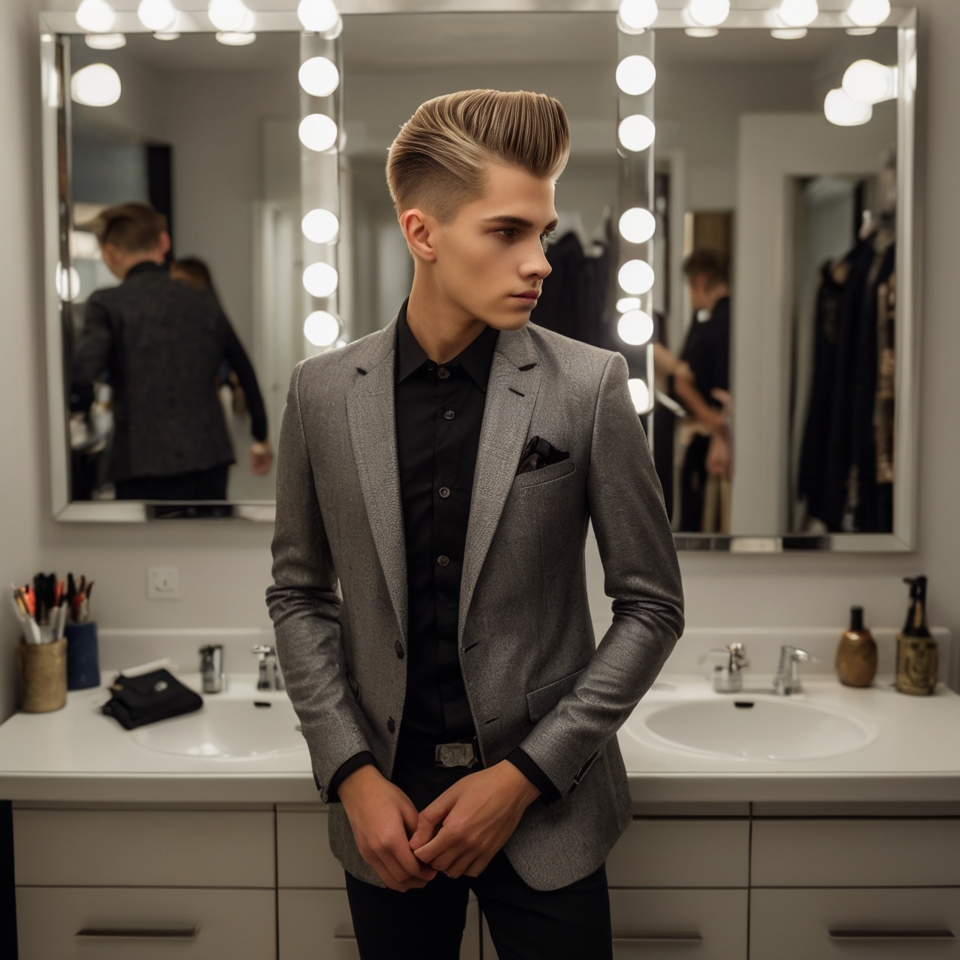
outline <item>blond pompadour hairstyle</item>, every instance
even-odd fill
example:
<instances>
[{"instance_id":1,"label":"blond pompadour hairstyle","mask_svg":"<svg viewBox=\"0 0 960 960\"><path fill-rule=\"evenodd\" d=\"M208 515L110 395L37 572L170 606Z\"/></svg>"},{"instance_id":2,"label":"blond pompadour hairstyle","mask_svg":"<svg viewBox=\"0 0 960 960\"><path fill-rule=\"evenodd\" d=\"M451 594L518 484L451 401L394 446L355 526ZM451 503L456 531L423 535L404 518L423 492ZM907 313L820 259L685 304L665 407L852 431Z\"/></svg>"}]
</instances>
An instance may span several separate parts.
<instances>
[{"instance_id":1,"label":"blond pompadour hairstyle","mask_svg":"<svg viewBox=\"0 0 960 960\"><path fill-rule=\"evenodd\" d=\"M485 164L491 161L513 165L536 177L556 180L567 163L570 145L569 124L561 102L544 94L522 91L505 92L484 89L463 91L434 98L422 104L403 126L389 150L386 172L388 185L398 214L417 206L447 222L462 204L483 194Z\"/></svg>"}]
</instances>

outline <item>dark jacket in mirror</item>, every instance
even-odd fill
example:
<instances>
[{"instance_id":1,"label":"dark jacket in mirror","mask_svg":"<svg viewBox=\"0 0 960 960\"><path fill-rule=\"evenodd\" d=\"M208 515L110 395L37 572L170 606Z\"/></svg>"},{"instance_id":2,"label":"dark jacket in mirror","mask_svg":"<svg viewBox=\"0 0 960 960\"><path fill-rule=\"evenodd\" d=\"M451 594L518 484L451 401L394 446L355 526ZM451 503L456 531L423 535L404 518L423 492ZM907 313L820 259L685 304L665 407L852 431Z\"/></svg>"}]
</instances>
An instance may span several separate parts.
<instances>
[{"instance_id":1,"label":"dark jacket in mirror","mask_svg":"<svg viewBox=\"0 0 960 960\"><path fill-rule=\"evenodd\" d=\"M238 376L250 412L253 438L264 441L268 431L264 405L250 360L212 291L199 289L172 280L165 267L145 261L133 267L119 286L94 292L88 300L83 329L74 353L72 371L75 391L83 395L95 380L107 379L112 387L115 424L107 478L116 485L117 499L184 500L225 500L228 468L235 461L215 380L224 359Z\"/></svg>"}]
</instances>

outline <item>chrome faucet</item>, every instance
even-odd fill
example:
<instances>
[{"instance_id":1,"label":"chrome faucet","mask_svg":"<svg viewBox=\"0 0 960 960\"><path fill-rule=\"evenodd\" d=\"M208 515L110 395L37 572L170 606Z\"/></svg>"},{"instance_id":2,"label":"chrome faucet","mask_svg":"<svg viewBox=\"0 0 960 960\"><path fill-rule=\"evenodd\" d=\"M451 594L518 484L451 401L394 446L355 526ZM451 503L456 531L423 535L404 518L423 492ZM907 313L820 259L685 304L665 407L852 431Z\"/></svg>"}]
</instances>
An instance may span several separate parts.
<instances>
[{"instance_id":1,"label":"chrome faucet","mask_svg":"<svg viewBox=\"0 0 960 960\"><path fill-rule=\"evenodd\" d=\"M738 642L734 642L725 647L711 649L699 658L699 663L710 657L716 658L712 675L714 691L722 693L735 693L741 691L743 682L742 673L743 668L749 666L744 645Z\"/></svg>"},{"instance_id":2,"label":"chrome faucet","mask_svg":"<svg viewBox=\"0 0 960 960\"><path fill-rule=\"evenodd\" d=\"M275 649L266 645L257 645L252 648L252 652L259 656L259 668L257 690L270 690L283 691L285 688Z\"/></svg>"},{"instance_id":3,"label":"chrome faucet","mask_svg":"<svg viewBox=\"0 0 960 960\"><path fill-rule=\"evenodd\" d=\"M201 658L200 671L202 679L202 692L206 694L220 693L226 689L227 679L223 667L223 646L219 644L201 646L199 653Z\"/></svg>"},{"instance_id":4,"label":"chrome faucet","mask_svg":"<svg viewBox=\"0 0 960 960\"><path fill-rule=\"evenodd\" d=\"M817 658L805 650L789 645L782 645L778 669L774 682L774 693L778 695L788 695L802 692L803 688L799 677L797 663L802 662L820 662Z\"/></svg>"}]
</instances>

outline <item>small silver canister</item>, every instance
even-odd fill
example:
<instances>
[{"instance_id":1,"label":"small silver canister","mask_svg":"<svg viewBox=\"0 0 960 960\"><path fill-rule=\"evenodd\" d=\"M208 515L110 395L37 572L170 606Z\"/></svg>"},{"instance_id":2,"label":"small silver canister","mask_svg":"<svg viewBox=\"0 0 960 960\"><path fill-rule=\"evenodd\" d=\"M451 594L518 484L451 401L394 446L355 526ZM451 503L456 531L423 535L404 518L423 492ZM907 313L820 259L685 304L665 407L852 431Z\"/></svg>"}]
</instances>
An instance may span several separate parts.
<instances>
[{"instance_id":1,"label":"small silver canister","mask_svg":"<svg viewBox=\"0 0 960 960\"><path fill-rule=\"evenodd\" d=\"M223 646L218 644L202 646L199 650L201 658L200 670L202 678L202 692L206 694L220 693L226 689L226 677L223 667Z\"/></svg>"}]
</instances>

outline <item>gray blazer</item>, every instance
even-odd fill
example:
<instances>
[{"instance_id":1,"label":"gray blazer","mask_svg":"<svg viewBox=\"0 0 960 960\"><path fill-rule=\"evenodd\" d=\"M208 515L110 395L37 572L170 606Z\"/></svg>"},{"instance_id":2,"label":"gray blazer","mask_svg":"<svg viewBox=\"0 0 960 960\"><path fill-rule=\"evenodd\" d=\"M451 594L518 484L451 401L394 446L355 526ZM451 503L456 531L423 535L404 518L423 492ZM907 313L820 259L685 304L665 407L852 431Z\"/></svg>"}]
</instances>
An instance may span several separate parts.
<instances>
[{"instance_id":1,"label":"gray blazer","mask_svg":"<svg viewBox=\"0 0 960 960\"><path fill-rule=\"evenodd\" d=\"M494 765L519 744L560 790L563 798L550 806L533 802L504 850L526 884L544 891L569 884L597 870L631 818L631 800L615 733L654 681L683 629L682 590L677 557L648 447L628 391L625 358L530 324L499 335L488 387L470 511L461 587L458 638L462 670L485 766ZM322 800L339 765L359 751L371 750L385 776L392 771L405 696L407 627L407 584L394 415L396 319L385 330L299 364L294 371L279 441L273 576L267 598L287 689L303 726ZM592 519L615 618L597 646L587 599L583 545ZM330 847L348 872L369 883L381 882L360 856L341 804L333 804L330 817ZM570 453L568 460L517 475L522 449L533 434Z\"/></svg>"}]
</instances>

